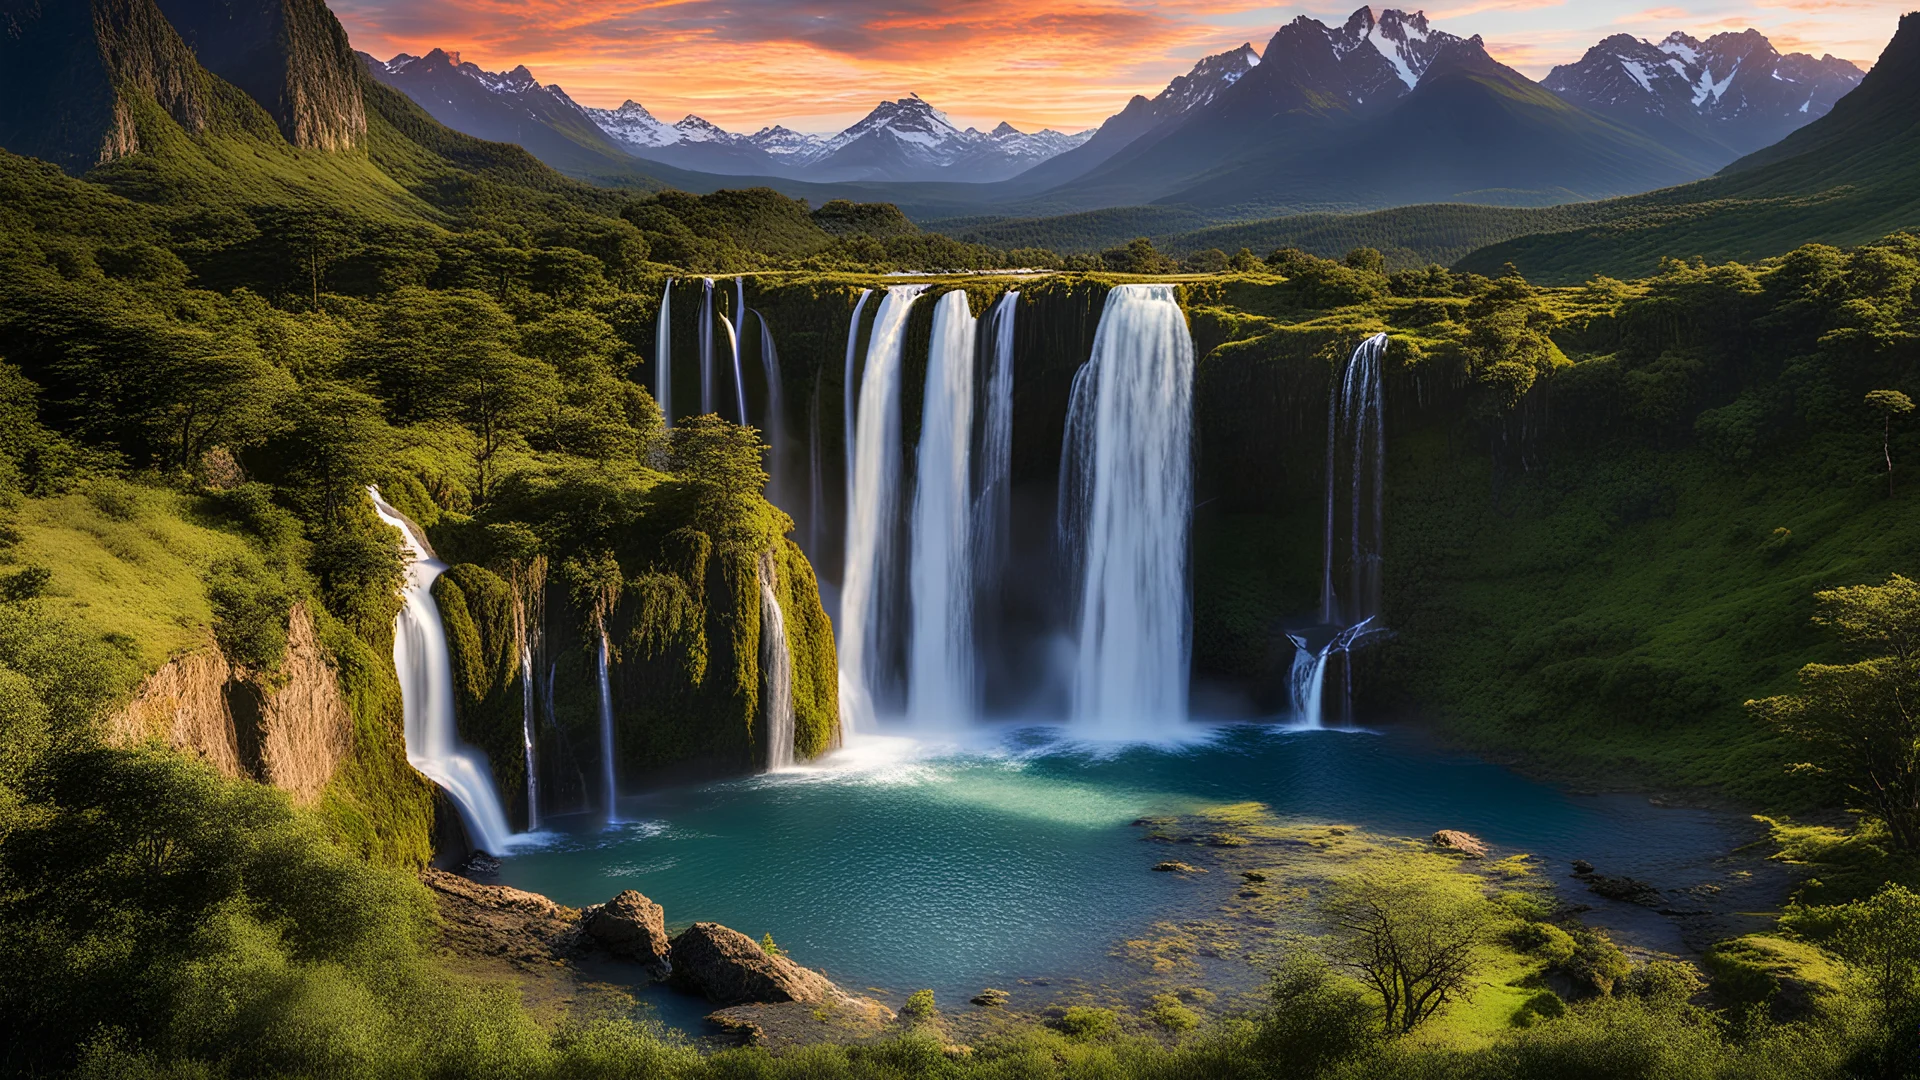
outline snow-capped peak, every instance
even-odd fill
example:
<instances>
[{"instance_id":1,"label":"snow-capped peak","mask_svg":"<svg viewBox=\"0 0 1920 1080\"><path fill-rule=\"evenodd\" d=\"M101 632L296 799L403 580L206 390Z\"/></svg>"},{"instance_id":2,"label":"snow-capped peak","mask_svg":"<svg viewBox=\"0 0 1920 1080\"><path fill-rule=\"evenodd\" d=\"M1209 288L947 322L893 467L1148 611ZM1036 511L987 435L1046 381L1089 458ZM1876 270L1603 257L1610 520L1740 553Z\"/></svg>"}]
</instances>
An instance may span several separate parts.
<instances>
[{"instance_id":1,"label":"snow-capped peak","mask_svg":"<svg viewBox=\"0 0 1920 1080\"><path fill-rule=\"evenodd\" d=\"M1237 49L1203 58L1187 74L1174 78L1164 90L1152 100L1156 115L1163 117L1175 115L1206 105L1260 64L1260 57L1250 43L1244 43Z\"/></svg>"}]
</instances>

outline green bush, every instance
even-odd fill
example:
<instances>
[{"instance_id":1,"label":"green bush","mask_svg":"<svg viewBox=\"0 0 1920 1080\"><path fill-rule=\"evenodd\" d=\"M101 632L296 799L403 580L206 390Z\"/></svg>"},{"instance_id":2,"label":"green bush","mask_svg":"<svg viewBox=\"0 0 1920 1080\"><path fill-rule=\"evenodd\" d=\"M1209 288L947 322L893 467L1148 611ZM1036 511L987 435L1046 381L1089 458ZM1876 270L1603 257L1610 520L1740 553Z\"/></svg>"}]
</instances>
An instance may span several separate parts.
<instances>
[{"instance_id":1,"label":"green bush","mask_svg":"<svg viewBox=\"0 0 1920 1080\"><path fill-rule=\"evenodd\" d=\"M1071 1006L1050 1020L1050 1025L1067 1036L1079 1040L1089 1040L1107 1037L1118 1033L1119 1026L1117 1013L1110 1009L1087 1006Z\"/></svg>"},{"instance_id":2,"label":"green bush","mask_svg":"<svg viewBox=\"0 0 1920 1080\"><path fill-rule=\"evenodd\" d=\"M910 994L901 1008L901 1015L913 1020L922 1021L932 1019L938 1012L933 992L929 989L921 989Z\"/></svg>"}]
</instances>

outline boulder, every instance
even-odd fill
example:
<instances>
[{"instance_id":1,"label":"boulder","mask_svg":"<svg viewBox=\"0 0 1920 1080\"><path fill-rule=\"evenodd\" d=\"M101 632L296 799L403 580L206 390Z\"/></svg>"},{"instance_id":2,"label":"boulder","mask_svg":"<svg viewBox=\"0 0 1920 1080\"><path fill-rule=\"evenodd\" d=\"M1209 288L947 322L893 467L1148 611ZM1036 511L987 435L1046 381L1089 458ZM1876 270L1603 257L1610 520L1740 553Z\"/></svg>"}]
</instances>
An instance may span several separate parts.
<instances>
[{"instance_id":1,"label":"boulder","mask_svg":"<svg viewBox=\"0 0 1920 1080\"><path fill-rule=\"evenodd\" d=\"M1437 848L1458 853L1472 859L1484 858L1488 850L1486 844L1478 838L1466 832L1448 829L1443 829L1432 835L1432 842Z\"/></svg>"},{"instance_id":2,"label":"boulder","mask_svg":"<svg viewBox=\"0 0 1920 1080\"><path fill-rule=\"evenodd\" d=\"M670 942L665 928L663 908L637 891L627 889L591 913L586 924L586 931L596 944L614 955L640 963L658 980L671 975Z\"/></svg>"},{"instance_id":3,"label":"boulder","mask_svg":"<svg viewBox=\"0 0 1920 1080\"><path fill-rule=\"evenodd\" d=\"M1157 872L1166 872L1186 874L1203 873L1209 872L1207 870L1181 861L1165 861L1154 865L1151 869Z\"/></svg>"},{"instance_id":4,"label":"boulder","mask_svg":"<svg viewBox=\"0 0 1920 1080\"><path fill-rule=\"evenodd\" d=\"M750 937L716 923L699 921L671 940L672 978L674 984L724 1006L793 1002L824 1003L849 997L822 974L799 966L785 956L768 953Z\"/></svg>"}]
</instances>

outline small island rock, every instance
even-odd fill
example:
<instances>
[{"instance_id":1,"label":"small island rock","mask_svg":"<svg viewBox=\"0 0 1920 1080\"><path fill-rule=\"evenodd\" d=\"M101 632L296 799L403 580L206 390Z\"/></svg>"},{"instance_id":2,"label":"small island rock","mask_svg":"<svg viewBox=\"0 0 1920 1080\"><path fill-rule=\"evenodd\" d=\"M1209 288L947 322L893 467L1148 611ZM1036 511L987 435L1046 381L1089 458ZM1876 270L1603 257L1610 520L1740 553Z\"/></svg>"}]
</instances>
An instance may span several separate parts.
<instances>
[{"instance_id":1,"label":"small island rock","mask_svg":"<svg viewBox=\"0 0 1920 1080\"><path fill-rule=\"evenodd\" d=\"M698 921L671 941L674 984L722 1005L767 1004L789 1002L820 1003L849 997L822 974L802 967L784 955L771 954L748 936L716 923Z\"/></svg>"},{"instance_id":2,"label":"small island rock","mask_svg":"<svg viewBox=\"0 0 1920 1080\"><path fill-rule=\"evenodd\" d=\"M1478 838L1466 832L1448 829L1443 829L1433 834L1432 843L1438 848L1459 853L1471 859L1484 858L1488 850L1486 844Z\"/></svg>"},{"instance_id":3,"label":"small island rock","mask_svg":"<svg viewBox=\"0 0 1920 1080\"><path fill-rule=\"evenodd\" d=\"M598 945L617 956L639 962L656 978L663 979L671 975L670 944L665 928L663 908L637 891L627 889L591 913L586 924L586 932Z\"/></svg>"}]
</instances>

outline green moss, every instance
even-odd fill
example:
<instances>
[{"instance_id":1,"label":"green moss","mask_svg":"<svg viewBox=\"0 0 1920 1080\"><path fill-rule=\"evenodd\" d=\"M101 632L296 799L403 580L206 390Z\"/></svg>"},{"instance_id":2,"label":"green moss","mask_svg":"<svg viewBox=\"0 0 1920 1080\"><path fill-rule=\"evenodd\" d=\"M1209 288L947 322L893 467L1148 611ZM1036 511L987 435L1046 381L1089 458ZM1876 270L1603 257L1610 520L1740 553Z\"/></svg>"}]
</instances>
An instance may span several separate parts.
<instances>
[{"instance_id":1,"label":"green moss","mask_svg":"<svg viewBox=\"0 0 1920 1080\"><path fill-rule=\"evenodd\" d=\"M486 753L500 797L512 821L525 825L527 788L524 746L524 692L511 586L491 571L468 562L451 567L436 580L432 591L447 633L456 699L455 706L460 738Z\"/></svg>"},{"instance_id":2,"label":"green moss","mask_svg":"<svg viewBox=\"0 0 1920 1080\"><path fill-rule=\"evenodd\" d=\"M837 652L831 624L822 606L815 572L798 545L791 540L782 541L778 590L793 662L793 689L795 757L811 759L841 744L839 708Z\"/></svg>"},{"instance_id":3,"label":"green moss","mask_svg":"<svg viewBox=\"0 0 1920 1080\"><path fill-rule=\"evenodd\" d=\"M392 637L373 644L363 640L317 605L313 613L321 643L333 659L337 680L354 722L351 751L323 791L317 812L331 836L363 858L383 866L423 867L433 855L434 789L406 760L401 692L392 659Z\"/></svg>"},{"instance_id":4,"label":"green moss","mask_svg":"<svg viewBox=\"0 0 1920 1080\"><path fill-rule=\"evenodd\" d=\"M1802 1015L1843 991L1845 974L1840 963L1810 943L1756 933L1716 944L1707 951L1701 962L1711 977L1714 995L1729 1004L1766 1005L1781 1019Z\"/></svg>"}]
</instances>

